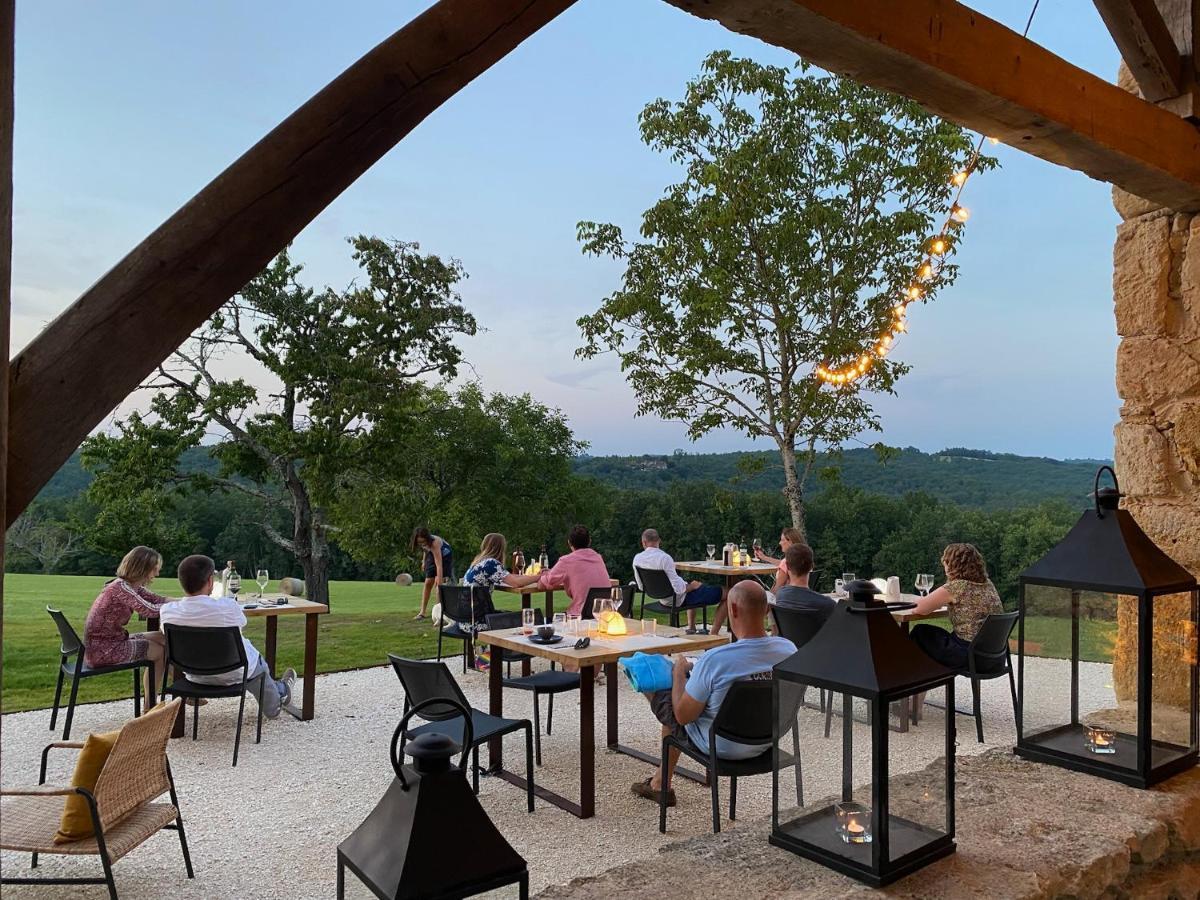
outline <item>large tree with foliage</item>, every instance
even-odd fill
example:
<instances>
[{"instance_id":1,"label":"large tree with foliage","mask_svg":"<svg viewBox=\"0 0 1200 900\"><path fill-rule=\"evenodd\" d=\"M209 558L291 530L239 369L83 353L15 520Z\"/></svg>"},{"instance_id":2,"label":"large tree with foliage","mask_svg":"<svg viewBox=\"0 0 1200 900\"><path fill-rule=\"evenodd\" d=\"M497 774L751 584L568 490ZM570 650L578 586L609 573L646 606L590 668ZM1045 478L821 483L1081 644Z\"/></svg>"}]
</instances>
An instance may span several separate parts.
<instances>
[{"instance_id":1,"label":"large tree with foliage","mask_svg":"<svg viewBox=\"0 0 1200 900\"><path fill-rule=\"evenodd\" d=\"M891 322L893 305L904 295L950 203L953 174L970 163L973 148L962 128L927 113L914 102L842 78L762 65L719 52L710 55L680 102L654 101L640 115L642 140L683 168L683 177L643 214L640 241L628 241L617 225L581 222L578 229L585 253L617 259L626 266L622 284L594 314L580 318L584 357L614 351L638 397L638 413L685 421L692 439L725 426L776 444L793 524L803 529L803 490L819 447L838 447L861 431L881 428L866 395L890 391L907 367L888 358L851 386L825 387L811 375L820 363L858 358ZM955 280L955 266L944 262L923 285L925 302ZM994 165L986 156L976 166Z\"/></svg>"},{"instance_id":2,"label":"large tree with foliage","mask_svg":"<svg viewBox=\"0 0 1200 900\"><path fill-rule=\"evenodd\" d=\"M346 290L313 290L297 280L301 270L284 251L165 363L146 387L154 392L148 415L134 414L118 424L115 433L93 437L84 446L84 461L98 476L88 491L92 500L132 523L153 519L165 500L193 491L234 490L258 501L257 526L298 561L312 599L327 602L330 558L329 508L347 477L361 466L361 440L378 421L394 418L421 402L424 379L453 377L462 356L452 339L476 331L475 319L463 308L455 288L464 275L459 263L420 253L417 245L361 236L352 239L353 256L366 277ZM220 465L216 474L180 471L180 453L214 437L213 453ZM248 378L239 374L248 364L254 371Z\"/></svg>"}]
</instances>

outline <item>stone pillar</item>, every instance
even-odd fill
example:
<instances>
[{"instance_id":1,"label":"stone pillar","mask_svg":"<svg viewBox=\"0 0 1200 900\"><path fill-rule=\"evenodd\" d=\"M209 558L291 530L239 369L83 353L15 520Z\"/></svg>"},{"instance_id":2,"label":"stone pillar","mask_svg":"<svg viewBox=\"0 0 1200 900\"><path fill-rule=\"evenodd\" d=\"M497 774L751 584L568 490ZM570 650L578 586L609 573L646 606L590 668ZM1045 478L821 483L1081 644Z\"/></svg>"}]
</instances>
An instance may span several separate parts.
<instances>
[{"instance_id":1,"label":"stone pillar","mask_svg":"<svg viewBox=\"0 0 1200 900\"><path fill-rule=\"evenodd\" d=\"M1116 207L1124 220L1118 228L1114 257L1114 292L1116 323L1121 340L1117 356L1117 385L1123 404L1115 431L1115 461L1126 506L1149 536L1178 562L1200 575L1200 217L1158 208L1118 190L1113 193ZM1173 706L1188 706L1188 667L1196 652L1196 635L1186 627L1190 597L1161 598L1155 605L1157 647L1154 660L1155 700ZM1124 599L1118 609L1118 635L1114 658L1114 687L1120 700L1132 699L1136 692L1136 649L1133 605Z\"/></svg>"}]
</instances>

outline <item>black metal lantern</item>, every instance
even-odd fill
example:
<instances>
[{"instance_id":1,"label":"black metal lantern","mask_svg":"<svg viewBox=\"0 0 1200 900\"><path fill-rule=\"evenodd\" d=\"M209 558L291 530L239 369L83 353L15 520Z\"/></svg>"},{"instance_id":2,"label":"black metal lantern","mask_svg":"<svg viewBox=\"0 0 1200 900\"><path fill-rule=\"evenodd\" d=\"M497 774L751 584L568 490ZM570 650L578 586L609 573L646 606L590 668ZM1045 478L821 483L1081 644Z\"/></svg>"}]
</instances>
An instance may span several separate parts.
<instances>
[{"instance_id":1,"label":"black metal lantern","mask_svg":"<svg viewBox=\"0 0 1200 900\"><path fill-rule=\"evenodd\" d=\"M390 753L395 776L385 795L360 826L338 846L337 898L344 898L344 871L347 867L381 900L467 897L517 882L522 900L528 898L528 873L525 860L511 847L480 805L465 776L466 749L457 766L451 766L450 757L461 748L449 737L437 734L422 734L402 748L398 747L411 716L432 705L456 707L464 717L464 747L471 747L472 730L470 712L453 700L428 700L411 708L394 731ZM415 759L412 768L403 764L403 750Z\"/></svg>"},{"instance_id":2,"label":"black metal lantern","mask_svg":"<svg viewBox=\"0 0 1200 900\"><path fill-rule=\"evenodd\" d=\"M1197 764L1198 685L1197 660L1198 591L1196 578L1157 547L1119 503L1121 497L1112 468L1104 466L1096 474L1094 508L1087 510L1063 540L1020 576L1020 601L1016 754L1145 788ZM1106 471L1113 475L1114 487L1099 489L1100 476Z\"/></svg>"},{"instance_id":3,"label":"black metal lantern","mask_svg":"<svg viewBox=\"0 0 1200 900\"><path fill-rule=\"evenodd\" d=\"M817 809L781 810L778 765L774 775L771 843L877 887L884 885L954 851L954 775L955 729L953 713L945 716L945 767L931 778L929 772L893 776L909 748L891 745L888 721L889 708L895 703L906 716L915 695L927 693L941 701L947 710L954 710L954 673L931 659L906 637L891 613L916 604L880 602L872 583L858 580L847 585L849 600L838 604L823 627L797 653L774 667L776 753L781 737L808 720L816 729L811 741L830 740L821 736L820 717L797 718L806 686L828 690L831 704L841 695L841 799ZM865 711L870 734L867 752L854 746L856 698ZM856 779L870 778L856 788Z\"/></svg>"}]
</instances>

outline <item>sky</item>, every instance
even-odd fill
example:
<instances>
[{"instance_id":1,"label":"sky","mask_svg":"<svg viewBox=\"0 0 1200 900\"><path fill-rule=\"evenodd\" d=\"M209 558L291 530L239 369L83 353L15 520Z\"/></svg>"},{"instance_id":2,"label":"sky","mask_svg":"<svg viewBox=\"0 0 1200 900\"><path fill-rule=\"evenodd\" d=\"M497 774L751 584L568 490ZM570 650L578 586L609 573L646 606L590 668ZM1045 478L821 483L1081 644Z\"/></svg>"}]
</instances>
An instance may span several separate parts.
<instances>
[{"instance_id":1,"label":"sky","mask_svg":"<svg viewBox=\"0 0 1200 900\"><path fill-rule=\"evenodd\" d=\"M659 0L582 0L440 108L302 231L291 252L312 285L345 287L357 274L344 239L359 232L420 243L422 250L460 259L469 275L461 295L486 331L461 343L471 371L488 390L525 393L563 410L591 453L718 452L752 448L746 436L725 430L691 443L683 423L635 416L636 400L613 357L578 362L576 318L593 310L618 286L621 272L614 262L583 257L574 230L579 220L609 221L635 233L641 214L679 174L670 163L640 142L635 121L643 105L659 97L677 99L707 53L723 48L767 64L792 65L795 55L687 15ZM121 0L21 0L17 5L13 351L17 351L111 266L254 142L355 60L430 4L424 0L255 0ZM1003 167L970 180L963 201L973 212L958 258L960 277L935 303L910 310L910 330L893 354L914 367L893 396L876 399L884 432L863 438L932 451L952 445L1051 457L1110 457L1119 404L1114 385L1115 334L1110 265L1116 223L1109 186L1003 146L992 148ZM1042 0L1029 36L1074 64L1112 81L1119 57L1090 0ZM1026 0L972 0L969 5L1020 31L1030 10Z\"/></svg>"}]
</instances>

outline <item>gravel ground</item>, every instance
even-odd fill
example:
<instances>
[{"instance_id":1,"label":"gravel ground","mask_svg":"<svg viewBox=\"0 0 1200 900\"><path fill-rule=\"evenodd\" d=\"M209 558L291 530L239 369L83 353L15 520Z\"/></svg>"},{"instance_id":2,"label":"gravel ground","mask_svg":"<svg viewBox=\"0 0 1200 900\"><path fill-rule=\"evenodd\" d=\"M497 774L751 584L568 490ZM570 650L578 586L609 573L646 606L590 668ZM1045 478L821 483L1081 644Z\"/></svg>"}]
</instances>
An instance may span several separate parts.
<instances>
[{"instance_id":1,"label":"gravel ground","mask_svg":"<svg viewBox=\"0 0 1200 900\"><path fill-rule=\"evenodd\" d=\"M372 809L392 778L387 746L402 709L402 691L389 667L320 676L317 681L317 718L305 724L285 715L264 725L263 743L254 745L252 726L236 769L230 767L236 700L213 701L201 711L200 741L174 740L170 752L197 878L186 880L176 835L164 831L114 865L114 873L122 898L204 898L327 898L335 896L336 846ZM530 865L532 891L654 854L663 844L710 831L709 789L683 779L676 781L679 806L669 812L667 835L657 832L657 806L631 794L629 784L650 774L650 766L623 755L597 750L597 817L584 822L539 800L532 816L525 811L524 792L497 779L483 778L480 799L493 820ZM47 710L3 716L2 772L5 786L36 784L39 751L50 739ZM544 764L535 774L539 782L571 798L578 794L576 694L557 697L554 735L543 737ZM831 794L839 787L841 748L836 721L832 740L821 738L822 715L805 710L801 725L805 793L810 799ZM971 719L959 717L959 754L975 754L991 746L1011 747L1016 737L1007 682L996 680L983 684L986 745L976 743ZM915 771L941 755L943 711L927 708L923 722L907 734L891 734L892 764L895 770ZM620 686L621 741L657 753L658 729L644 700ZM79 707L74 724L75 737L118 727L132 708L127 701ZM1113 705L1110 665L1082 664L1082 711ZM739 783L739 820L748 821L770 815L770 777L762 776ZM1069 666L1064 660L1028 660L1047 694L1065 697ZM31 898L100 898L103 886L6 888L4 894ZM96 858L42 856L41 874L101 874ZM458 677L473 705L486 709L486 677L473 673ZM531 716L531 699L525 692L506 693L506 713ZM520 771L523 766L523 739L515 734L506 739L506 763ZM67 783L74 754L59 750L59 765L51 767L49 782ZM9 875L28 871L28 856L0 853L0 868ZM1063 706L1063 700L1046 697L1032 701L1029 714L1037 718ZM348 873L347 897L366 898L372 895ZM604 700L598 691L596 737L603 740ZM969 704L969 683L958 680L959 707ZM857 747L866 744L866 727L855 725ZM791 792L794 782L784 775L780 789ZM723 815L727 815L727 786L722 785ZM458 676L460 662L452 658L449 667Z\"/></svg>"}]
</instances>

